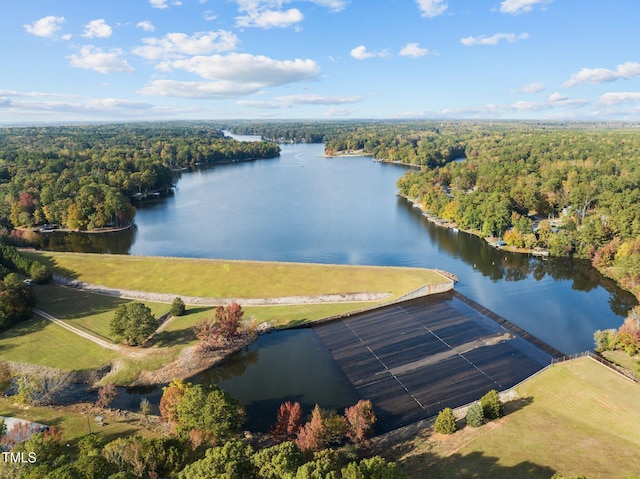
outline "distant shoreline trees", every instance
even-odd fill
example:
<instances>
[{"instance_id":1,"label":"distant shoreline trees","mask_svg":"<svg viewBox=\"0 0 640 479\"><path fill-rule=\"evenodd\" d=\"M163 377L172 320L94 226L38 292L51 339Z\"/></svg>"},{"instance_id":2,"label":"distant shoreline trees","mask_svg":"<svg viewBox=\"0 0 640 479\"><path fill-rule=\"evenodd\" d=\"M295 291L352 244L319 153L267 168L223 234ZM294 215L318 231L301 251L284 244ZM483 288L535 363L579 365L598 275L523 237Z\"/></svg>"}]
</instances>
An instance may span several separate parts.
<instances>
[{"instance_id":1,"label":"distant shoreline trees","mask_svg":"<svg viewBox=\"0 0 640 479\"><path fill-rule=\"evenodd\" d=\"M280 149L274 142L240 142L224 136L220 130L204 123L152 123L51 127L0 128L0 225L8 229L20 227L55 226L79 231L110 227L120 227L130 224L136 214L130 199L170 190L174 182L174 171L192 166L277 157Z\"/></svg>"}]
</instances>

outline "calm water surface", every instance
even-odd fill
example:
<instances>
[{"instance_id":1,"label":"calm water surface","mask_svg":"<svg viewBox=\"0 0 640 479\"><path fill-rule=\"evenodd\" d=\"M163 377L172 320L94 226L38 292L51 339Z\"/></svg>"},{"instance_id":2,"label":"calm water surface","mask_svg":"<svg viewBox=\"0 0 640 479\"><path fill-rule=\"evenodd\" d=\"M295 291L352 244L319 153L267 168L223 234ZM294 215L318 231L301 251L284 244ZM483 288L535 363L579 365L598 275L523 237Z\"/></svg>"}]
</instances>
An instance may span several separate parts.
<instances>
[{"instance_id":1,"label":"calm water surface","mask_svg":"<svg viewBox=\"0 0 640 479\"><path fill-rule=\"evenodd\" d=\"M52 235L60 249L146 255L425 267L443 269L455 273L460 279L456 289L567 354L592 349L594 330L619 327L625 314L635 301L632 295L621 290L583 261L552 258L548 260L496 251L476 237L437 227L423 218L418 210L396 195L395 181L407 170L403 167L375 162L368 158L324 158L321 144L281 145L282 151L280 158L217 166L182 174L174 195L139 206L136 218L137 228L127 232L105 235Z\"/></svg>"},{"instance_id":2,"label":"calm water surface","mask_svg":"<svg viewBox=\"0 0 640 479\"><path fill-rule=\"evenodd\" d=\"M174 195L139 206L134 230L106 235L47 235L52 249L146 255L425 267L442 269L455 273L460 279L456 289L563 352L572 353L592 349L594 330L619 327L628 309L637 303L633 297L599 274L585 261L552 258L548 260L498 251L474 236L436 227L396 193L395 181L407 170L403 167L375 162L370 158L323 158L323 144L283 145L280 158L217 166L181 174ZM249 428L264 431L273 423L278 405L285 400L300 401L308 412L313 404L320 403L323 407L341 409L358 401L358 396L311 330L296 330L265 335L223 367L213 369L192 380L219 385L245 404L249 414ZM162 392L160 388L149 388L123 393L114 406L138 409L141 395L157 405Z\"/></svg>"}]
</instances>

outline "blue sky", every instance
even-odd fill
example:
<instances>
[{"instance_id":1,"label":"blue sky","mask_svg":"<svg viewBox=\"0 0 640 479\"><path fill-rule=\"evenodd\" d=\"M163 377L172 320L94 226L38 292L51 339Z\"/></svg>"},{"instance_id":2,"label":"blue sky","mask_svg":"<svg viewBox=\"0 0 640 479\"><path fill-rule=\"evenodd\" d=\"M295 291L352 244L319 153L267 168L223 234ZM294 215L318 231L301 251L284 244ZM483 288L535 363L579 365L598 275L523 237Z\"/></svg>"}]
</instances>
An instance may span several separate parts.
<instances>
[{"instance_id":1,"label":"blue sky","mask_svg":"<svg viewBox=\"0 0 640 479\"><path fill-rule=\"evenodd\" d=\"M267 119L311 118L316 119L376 118L616 120L638 121L640 115L640 2L635 0L124 0L27 0L2 2L0 6L1 69L0 78L0 123L244 118Z\"/></svg>"}]
</instances>

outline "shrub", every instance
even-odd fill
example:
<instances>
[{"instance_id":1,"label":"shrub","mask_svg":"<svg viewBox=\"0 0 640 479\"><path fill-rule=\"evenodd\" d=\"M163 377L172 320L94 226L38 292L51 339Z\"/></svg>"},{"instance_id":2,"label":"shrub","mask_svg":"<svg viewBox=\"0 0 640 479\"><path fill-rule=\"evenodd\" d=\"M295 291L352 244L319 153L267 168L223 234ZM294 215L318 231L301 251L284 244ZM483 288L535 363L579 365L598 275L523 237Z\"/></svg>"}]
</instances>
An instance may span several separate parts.
<instances>
[{"instance_id":1,"label":"shrub","mask_svg":"<svg viewBox=\"0 0 640 479\"><path fill-rule=\"evenodd\" d=\"M476 402L467 410L466 419L466 424L472 427L479 427L483 425L484 419L484 414L482 406L480 403Z\"/></svg>"},{"instance_id":2,"label":"shrub","mask_svg":"<svg viewBox=\"0 0 640 479\"><path fill-rule=\"evenodd\" d=\"M504 416L504 408L499 396L498 392L496 390L492 390L487 393L481 398L480 402L483 412L485 418L490 419L496 419L500 417Z\"/></svg>"},{"instance_id":3,"label":"shrub","mask_svg":"<svg viewBox=\"0 0 640 479\"><path fill-rule=\"evenodd\" d=\"M451 434L455 432L457 428L456 425L455 417L451 408L444 408L438 415L435 422L434 427L435 431L441 434Z\"/></svg>"},{"instance_id":4,"label":"shrub","mask_svg":"<svg viewBox=\"0 0 640 479\"><path fill-rule=\"evenodd\" d=\"M176 297L173 301L171 306L170 313L173 316L181 316L185 314L186 309L185 304L181 298L180 297Z\"/></svg>"}]
</instances>

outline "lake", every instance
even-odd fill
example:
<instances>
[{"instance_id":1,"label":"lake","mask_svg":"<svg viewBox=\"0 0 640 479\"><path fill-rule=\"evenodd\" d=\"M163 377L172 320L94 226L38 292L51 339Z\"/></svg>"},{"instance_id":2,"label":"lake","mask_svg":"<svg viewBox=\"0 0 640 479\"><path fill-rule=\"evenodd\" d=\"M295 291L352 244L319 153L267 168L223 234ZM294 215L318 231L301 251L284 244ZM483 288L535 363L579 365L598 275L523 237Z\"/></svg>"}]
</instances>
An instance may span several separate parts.
<instances>
[{"instance_id":1,"label":"lake","mask_svg":"<svg viewBox=\"0 0 640 479\"><path fill-rule=\"evenodd\" d=\"M423 267L447 270L458 276L457 290L567 354L592 349L594 330L620 327L627 310L636 304L635 298L598 273L587 261L556 258L544 259L496 250L475 236L439 227L427 221L416 208L396 194L395 182L406 171L406 167L377 162L367 157L325 158L322 144L285 144L279 158L215 166L181 174L174 195L138 205L135 228L124 232L99 235L46 235L52 249L146 255Z\"/></svg>"},{"instance_id":2,"label":"lake","mask_svg":"<svg viewBox=\"0 0 640 479\"><path fill-rule=\"evenodd\" d=\"M102 235L56 234L45 236L51 249L145 255L424 267L447 270L460 277L455 289L567 354L593 349L594 330L620 327L628 309L637 303L634 297L594 270L587 261L556 258L544 259L496 250L477 237L436 226L426 220L418 209L396 194L395 184L407 167L377 162L368 157L326 158L321 144L283 144L280 158L214 166L180 174L174 195L138 205L135 229ZM357 402L358 395L311 330L292 330L264 336L219 368L215 368L191 380L218 384L242 402L249 412L251 430L266 430L274 422L278 404L286 400L301 401L307 413L316 401L326 408L339 409ZM157 405L162 392L160 388L139 388L123 394L113 406L137 410L142 396Z\"/></svg>"}]
</instances>

